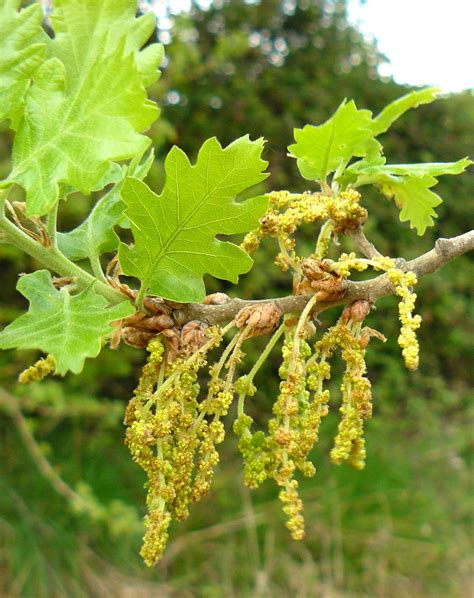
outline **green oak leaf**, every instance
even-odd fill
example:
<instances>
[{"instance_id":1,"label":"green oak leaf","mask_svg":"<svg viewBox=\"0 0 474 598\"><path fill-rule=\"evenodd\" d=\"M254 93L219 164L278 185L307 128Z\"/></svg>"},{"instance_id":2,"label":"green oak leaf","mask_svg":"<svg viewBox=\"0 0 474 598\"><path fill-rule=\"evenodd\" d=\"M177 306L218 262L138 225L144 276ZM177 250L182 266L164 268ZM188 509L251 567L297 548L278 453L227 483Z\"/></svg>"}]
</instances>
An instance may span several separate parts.
<instances>
[{"instance_id":1,"label":"green oak leaf","mask_svg":"<svg viewBox=\"0 0 474 598\"><path fill-rule=\"evenodd\" d=\"M384 108L377 117L373 119L372 130L375 137L387 131L394 122L407 111L413 108L416 108L421 105L433 102L437 97L440 89L433 87L411 92L394 101Z\"/></svg>"},{"instance_id":2,"label":"green oak leaf","mask_svg":"<svg viewBox=\"0 0 474 598\"><path fill-rule=\"evenodd\" d=\"M345 100L331 118L320 126L307 125L300 129L294 129L294 135L296 142L288 147L291 156L296 158L298 166L303 177L312 180L325 181L328 174L337 170L347 164L353 156L363 157L370 151L377 151L378 143L373 139L371 113L367 110L358 110L353 100L346 104Z\"/></svg>"},{"instance_id":3,"label":"green oak leaf","mask_svg":"<svg viewBox=\"0 0 474 598\"><path fill-rule=\"evenodd\" d=\"M436 177L443 175L456 175L464 172L466 168L472 164L471 160L466 158L450 163L402 164L398 165L384 164L385 160L382 158L371 163L362 161L356 163L345 171L342 180L345 184L350 184L355 188L369 184L376 185L387 197L394 197L396 203L401 210L400 215L400 221L409 221L412 228L416 228L419 236L423 235L427 227L434 225L433 218L437 216L434 208L442 202L441 198L429 189L439 182Z\"/></svg>"},{"instance_id":4,"label":"green oak leaf","mask_svg":"<svg viewBox=\"0 0 474 598\"><path fill-rule=\"evenodd\" d=\"M389 164L382 166L379 170L382 175L386 174L391 175L416 177L450 175L455 175L460 174L465 171L465 169L473 163L469 158L464 158L455 162L445 163L431 163L409 164L399 164L395 165Z\"/></svg>"},{"instance_id":5,"label":"green oak leaf","mask_svg":"<svg viewBox=\"0 0 474 598\"><path fill-rule=\"evenodd\" d=\"M58 248L65 256L73 261L77 261L107 252L114 251L118 246L120 240L113 229L123 214L124 206L120 198L120 184L96 203L86 220L79 226L67 233L57 233Z\"/></svg>"},{"instance_id":6,"label":"green oak leaf","mask_svg":"<svg viewBox=\"0 0 474 598\"><path fill-rule=\"evenodd\" d=\"M357 163L359 168L364 168L368 165L384 163L382 155L382 145L374 138L386 131L400 116L408 110L435 100L438 92L437 88L427 88L422 90L412 92L396 100L387 106L377 117L373 118L370 111L357 109L354 102L343 102L332 117L320 126L307 125L301 129L294 129L295 144L289 146L290 156L297 158L297 165L303 177L310 180L325 181L328 174L336 172L335 178L341 183L350 184L354 178L352 173L346 173L344 169L353 157L364 157L365 159Z\"/></svg>"},{"instance_id":7,"label":"green oak leaf","mask_svg":"<svg viewBox=\"0 0 474 598\"><path fill-rule=\"evenodd\" d=\"M162 45L152 44L139 51L155 29L155 20L151 13L136 19L136 0L88 0L84 3L73 0L56 0L51 18L55 36L49 45L48 59L36 72L26 99L24 115L18 126L13 148L13 171L4 185L17 183L26 190L26 214L40 216L51 210L59 199L61 190L70 187L87 195L99 185L110 182L105 175L110 172L114 162L130 159L147 148L151 140L142 134L157 117L159 112L155 104L147 99L145 87L157 79L157 68L163 56Z\"/></svg>"},{"instance_id":8,"label":"green oak leaf","mask_svg":"<svg viewBox=\"0 0 474 598\"><path fill-rule=\"evenodd\" d=\"M433 218L437 217L434 208L442 202L441 198L429 189L438 183L436 177L426 176L424 177L411 177L404 180L396 181L395 180L382 183L379 187L382 193L390 198L393 197L397 205L400 209L400 219L402 222L409 221L411 228L415 228L419 236L423 235L427 227L434 224Z\"/></svg>"},{"instance_id":9,"label":"green oak leaf","mask_svg":"<svg viewBox=\"0 0 474 598\"><path fill-rule=\"evenodd\" d=\"M385 164L385 159L381 158L372 162L360 161L347 168L340 180L345 184L351 184L354 188L369 184L374 184L376 185L388 180L392 177L417 177L432 176L437 177L443 175L455 175L463 173L466 168L472 164L471 160L466 157L455 162L447 163L431 163L409 164Z\"/></svg>"},{"instance_id":10,"label":"green oak leaf","mask_svg":"<svg viewBox=\"0 0 474 598\"><path fill-rule=\"evenodd\" d=\"M238 202L234 201L238 194L265 179L268 175L264 171L268 163L260 159L264 142L261 138L252 142L246 135L223 149L215 137L207 140L200 149L196 163L192 165L183 151L174 146L165 159L166 180L162 193L158 196L139 180L131 177L125 181L122 191L122 199L127 206L126 212L135 241L135 246L121 244L119 248L119 261L124 273L140 279L143 291L179 302L201 301L206 294L202 277L205 273L237 283L239 274L247 272L252 264L251 258L236 245L214 238L219 234L229 235L245 232L256 227L267 206L267 197L258 197Z\"/></svg>"},{"instance_id":11,"label":"green oak leaf","mask_svg":"<svg viewBox=\"0 0 474 598\"><path fill-rule=\"evenodd\" d=\"M0 349L38 349L51 355L55 361L57 374L64 375L69 371L78 374L83 368L85 358L96 357L101 350L103 337L112 331L110 323L128 316L134 312L133 306L127 301L109 308L107 300L94 292L91 287L76 295L71 295L66 288L58 290L53 286L50 273L45 270L40 270L20 278L16 288L31 302L29 310L0 332Z\"/></svg>"},{"instance_id":12,"label":"green oak leaf","mask_svg":"<svg viewBox=\"0 0 474 598\"><path fill-rule=\"evenodd\" d=\"M33 73L42 62L48 38L42 28L42 19L43 13L39 4L32 5L25 9L18 11L21 4L20 0L0 0L0 122L6 118L18 118L18 112L23 103L25 96L30 84Z\"/></svg>"},{"instance_id":13,"label":"green oak leaf","mask_svg":"<svg viewBox=\"0 0 474 598\"><path fill-rule=\"evenodd\" d=\"M119 246L119 238L113 229L122 219L125 206L120 197L121 188L126 176L133 176L142 180L148 173L154 158L154 152L150 151L144 161L136 165L132 162L128 168L124 167L121 172L121 178L107 194L96 203L86 220L73 230L67 233L57 233L58 247L63 254L71 260L76 261L100 255L104 253L113 251ZM120 222L121 228L128 224Z\"/></svg>"}]
</instances>

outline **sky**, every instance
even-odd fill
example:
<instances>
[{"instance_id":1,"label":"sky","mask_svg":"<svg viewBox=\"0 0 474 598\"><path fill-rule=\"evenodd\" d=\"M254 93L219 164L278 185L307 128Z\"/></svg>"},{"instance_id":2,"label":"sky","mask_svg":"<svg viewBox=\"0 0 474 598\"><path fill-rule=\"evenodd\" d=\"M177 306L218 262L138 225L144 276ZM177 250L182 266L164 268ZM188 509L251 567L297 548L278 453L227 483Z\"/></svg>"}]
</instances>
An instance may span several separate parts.
<instances>
[{"instance_id":1,"label":"sky","mask_svg":"<svg viewBox=\"0 0 474 598\"><path fill-rule=\"evenodd\" d=\"M375 37L381 52L390 60L390 64L381 65L381 74L394 77L397 82L415 85L436 85L446 92L454 92L469 88L474 88L474 0L368 0L362 7L358 0L350 0L350 15L353 22L357 22L362 31Z\"/></svg>"}]
</instances>

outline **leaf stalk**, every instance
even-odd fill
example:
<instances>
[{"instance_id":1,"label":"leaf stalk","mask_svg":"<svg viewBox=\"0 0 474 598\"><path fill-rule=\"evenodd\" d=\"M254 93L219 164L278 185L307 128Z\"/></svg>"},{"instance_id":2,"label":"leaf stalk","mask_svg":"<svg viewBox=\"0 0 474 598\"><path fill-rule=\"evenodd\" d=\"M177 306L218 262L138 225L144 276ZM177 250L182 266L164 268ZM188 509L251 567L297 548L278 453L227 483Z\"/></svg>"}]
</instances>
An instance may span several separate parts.
<instances>
[{"instance_id":1,"label":"leaf stalk","mask_svg":"<svg viewBox=\"0 0 474 598\"><path fill-rule=\"evenodd\" d=\"M0 210L0 229L4 234L4 242L8 243L20 249L35 259L42 265L48 269L55 272L61 276L75 278L78 288L82 289L92 285L97 293L106 298L113 306L125 300L125 296L87 272L64 256L56 247L51 247L47 248L27 235L6 218L3 210Z\"/></svg>"}]
</instances>

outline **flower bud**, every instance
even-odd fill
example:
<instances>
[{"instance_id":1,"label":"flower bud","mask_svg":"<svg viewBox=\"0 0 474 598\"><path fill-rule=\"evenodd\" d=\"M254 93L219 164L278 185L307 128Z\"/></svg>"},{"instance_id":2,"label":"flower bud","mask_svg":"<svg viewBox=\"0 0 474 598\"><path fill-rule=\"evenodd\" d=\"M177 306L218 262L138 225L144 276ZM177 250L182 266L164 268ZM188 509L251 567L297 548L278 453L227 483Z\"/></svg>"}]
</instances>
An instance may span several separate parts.
<instances>
[{"instance_id":1,"label":"flower bud","mask_svg":"<svg viewBox=\"0 0 474 598\"><path fill-rule=\"evenodd\" d=\"M231 301L230 297L226 294L221 292L218 292L207 295L203 302L203 304L208 305L222 305L227 303Z\"/></svg>"},{"instance_id":2,"label":"flower bud","mask_svg":"<svg viewBox=\"0 0 474 598\"><path fill-rule=\"evenodd\" d=\"M250 327L246 334L246 338L250 338L255 336L264 335L272 332L278 323L282 315L281 309L274 303L269 302L250 306L242 308L238 313L235 320L238 328Z\"/></svg>"},{"instance_id":3,"label":"flower bud","mask_svg":"<svg viewBox=\"0 0 474 598\"><path fill-rule=\"evenodd\" d=\"M342 314L341 319L342 323L346 324L350 321L354 323L362 322L369 313L371 308L371 304L367 300L363 299L362 300L358 300L346 306Z\"/></svg>"},{"instance_id":4,"label":"flower bud","mask_svg":"<svg viewBox=\"0 0 474 598\"><path fill-rule=\"evenodd\" d=\"M180 353L190 356L195 353L203 346L207 339L206 332L208 325L205 323L197 320L193 320L186 323L181 330L180 345Z\"/></svg>"}]
</instances>

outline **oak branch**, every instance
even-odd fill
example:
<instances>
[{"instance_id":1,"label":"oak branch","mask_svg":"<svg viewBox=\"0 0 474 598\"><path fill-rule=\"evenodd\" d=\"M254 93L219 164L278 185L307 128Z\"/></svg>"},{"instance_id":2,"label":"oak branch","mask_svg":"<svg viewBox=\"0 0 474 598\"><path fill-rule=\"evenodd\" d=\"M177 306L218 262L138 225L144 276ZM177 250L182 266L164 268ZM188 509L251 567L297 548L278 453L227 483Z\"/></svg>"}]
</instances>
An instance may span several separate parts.
<instances>
[{"instance_id":1,"label":"oak branch","mask_svg":"<svg viewBox=\"0 0 474 598\"><path fill-rule=\"evenodd\" d=\"M177 324L181 325L192 320L199 320L212 324L222 323L232 320L243 307L273 302L277 304L283 313L300 313L313 295L291 295L286 297L260 300L251 300L233 299L223 305L209 305L198 303L189 303L174 311L173 315ZM474 229L464 234L451 238L441 238L437 240L433 249L410 261L400 260L398 267L405 272L410 271L414 272L418 279L437 270L454 258L474 249ZM335 306L347 304L359 299L365 299L371 303L375 303L381 297L394 294L395 290L385 273L370 280L359 282L347 281L347 288L344 296L338 300L317 303L314 312L318 313ZM381 255L365 236L361 227L348 233L352 238L357 249L366 257L371 258Z\"/></svg>"}]
</instances>

